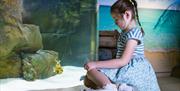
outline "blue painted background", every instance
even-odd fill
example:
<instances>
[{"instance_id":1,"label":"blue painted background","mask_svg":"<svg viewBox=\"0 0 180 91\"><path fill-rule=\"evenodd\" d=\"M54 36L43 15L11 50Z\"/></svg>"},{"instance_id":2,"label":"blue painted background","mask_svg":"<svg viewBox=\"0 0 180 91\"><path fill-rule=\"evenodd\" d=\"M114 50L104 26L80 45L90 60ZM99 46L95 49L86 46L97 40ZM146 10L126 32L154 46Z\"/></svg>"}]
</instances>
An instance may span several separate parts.
<instances>
[{"instance_id":1,"label":"blue painted background","mask_svg":"<svg viewBox=\"0 0 180 91\"><path fill-rule=\"evenodd\" d=\"M165 51L173 49L178 50L180 49L180 28L179 24L180 18L180 11L176 10L171 10L155 9L139 8L139 13L140 21L142 25L145 32L145 48L146 50L157 51ZM117 29L120 31L121 31L115 24L110 14L110 6L105 6L101 5L99 8L98 19L98 25L97 30L104 31L109 30L107 31L111 31Z\"/></svg>"}]
</instances>

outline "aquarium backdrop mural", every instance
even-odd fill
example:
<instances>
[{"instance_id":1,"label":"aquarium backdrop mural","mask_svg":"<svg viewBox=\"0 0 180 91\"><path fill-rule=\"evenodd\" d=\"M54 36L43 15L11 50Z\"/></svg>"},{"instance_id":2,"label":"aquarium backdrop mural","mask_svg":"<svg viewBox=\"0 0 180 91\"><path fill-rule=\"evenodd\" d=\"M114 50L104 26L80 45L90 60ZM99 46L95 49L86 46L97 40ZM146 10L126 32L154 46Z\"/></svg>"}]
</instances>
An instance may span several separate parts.
<instances>
[{"instance_id":1,"label":"aquarium backdrop mural","mask_svg":"<svg viewBox=\"0 0 180 91\"><path fill-rule=\"evenodd\" d=\"M137 0L139 13L140 21L145 32L145 53L148 58L152 63L157 73L158 72L170 72L173 66L175 65L180 62L179 62L180 58L178 57L180 54L180 25L179 27L180 19L180 0ZM110 11L110 6L117 0L98 0L99 9L98 18L97 22L98 22L97 30L102 31L112 31L117 29L117 30L121 31L115 24L111 16Z\"/></svg>"}]
</instances>

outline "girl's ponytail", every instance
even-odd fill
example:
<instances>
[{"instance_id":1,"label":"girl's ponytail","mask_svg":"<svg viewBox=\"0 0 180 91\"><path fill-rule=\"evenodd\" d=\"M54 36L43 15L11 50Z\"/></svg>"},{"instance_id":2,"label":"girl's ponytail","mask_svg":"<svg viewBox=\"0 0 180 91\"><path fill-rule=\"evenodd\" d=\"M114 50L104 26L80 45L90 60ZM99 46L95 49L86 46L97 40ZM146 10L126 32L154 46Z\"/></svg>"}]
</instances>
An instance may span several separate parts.
<instances>
[{"instance_id":1,"label":"girl's ponytail","mask_svg":"<svg viewBox=\"0 0 180 91\"><path fill-rule=\"evenodd\" d=\"M139 18L137 6L137 2L134 0L130 0L130 1L134 7L135 18L137 18L137 21L141 28L141 31L143 35L145 34L141 24L139 20Z\"/></svg>"}]
</instances>

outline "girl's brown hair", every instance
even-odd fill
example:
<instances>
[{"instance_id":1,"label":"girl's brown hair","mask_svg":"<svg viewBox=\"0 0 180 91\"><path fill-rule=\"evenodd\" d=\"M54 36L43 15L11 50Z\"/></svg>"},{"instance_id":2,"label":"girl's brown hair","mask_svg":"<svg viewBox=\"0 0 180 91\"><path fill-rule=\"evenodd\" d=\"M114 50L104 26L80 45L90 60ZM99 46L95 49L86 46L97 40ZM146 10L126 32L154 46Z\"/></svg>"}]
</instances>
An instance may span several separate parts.
<instances>
[{"instance_id":1,"label":"girl's brown hair","mask_svg":"<svg viewBox=\"0 0 180 91\"><path fill-rule=\"evenodd\" d=\"M139 18L137 6L137 2L134 0L117 0L111 7L111 14L113 12L117 13L121 15L124 13L126 12L124 11L131 10L132 12L132 18L137 20L137 21L141 28L141 30L144 36L144 31L139 20Z\"/></svg>"}]
</instances>

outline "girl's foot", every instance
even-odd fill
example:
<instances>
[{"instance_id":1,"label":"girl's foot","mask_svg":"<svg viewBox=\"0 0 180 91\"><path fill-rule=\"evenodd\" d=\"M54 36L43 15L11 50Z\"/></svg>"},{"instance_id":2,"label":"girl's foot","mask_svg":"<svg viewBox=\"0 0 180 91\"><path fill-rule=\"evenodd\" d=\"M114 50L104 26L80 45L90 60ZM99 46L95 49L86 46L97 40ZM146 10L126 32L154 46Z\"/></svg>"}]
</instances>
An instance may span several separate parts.
<instances>
[{"instance_id":1,"label":"girl's foot","mask_svg":"<svg viewBox=\"0 0 180 91\"><path fill-rule=\"evenodd\" d=\"M133 87L127 85L127 84L124 83L122 84L118 87L118 91L134 91L133 88Z\"/></svg>"},{"instance_id":2,"label":"girl's foot","mask_svg":"<svg viewBox=\"0 0 180 91\"><path fill-rule=\"evenodd\" d=\"M116 85L112 84L107 84L107 85L100 89L90 89L90 88L83 90L86 91L118 91Z\"/></svg>"}]
</instances>

